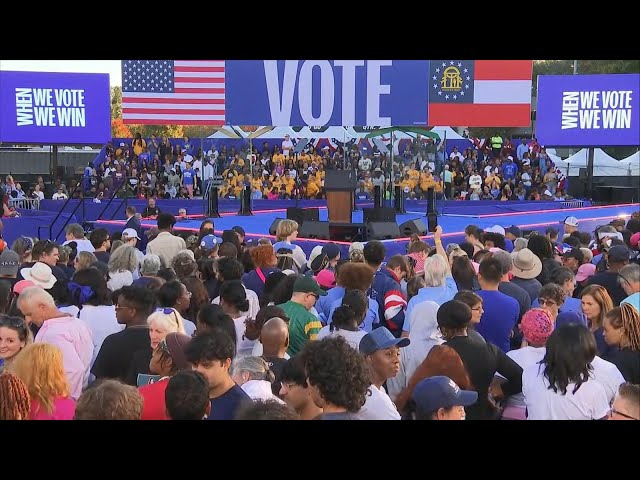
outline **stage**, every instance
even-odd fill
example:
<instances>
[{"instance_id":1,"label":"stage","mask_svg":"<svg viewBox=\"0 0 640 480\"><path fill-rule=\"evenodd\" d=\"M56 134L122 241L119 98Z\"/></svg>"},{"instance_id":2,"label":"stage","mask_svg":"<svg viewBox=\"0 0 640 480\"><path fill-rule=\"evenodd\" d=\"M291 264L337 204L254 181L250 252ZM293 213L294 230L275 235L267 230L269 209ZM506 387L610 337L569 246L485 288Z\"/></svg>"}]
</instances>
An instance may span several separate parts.
<instances>
[{"instance_id":1,"label":"stage","mask_svg":"<svg viewBox=\"0 0 640 480\"><path fill-rule=\"evenodd\" d=\"M563 207L562 202L529 202L525 204L511 205L504 203L489 205L480 202L454 202L458 205L443 208L444 212L438 218L438 223L442 226L444 233L444 244L454 242L459 243L464 240L464 228L471 223L484 229L497 224L506 227L517 224L522 230L535 230L543 232L549 226L555 226L562 232L560 223L568 216L575 216L580 221L579 230L593 232L596 226L608 223L612 220L621 216L627 217L639 208L640 204L623 204L611 206L588 206L579 208ZM273 242L275 238L267 233L275 218L286 218L286 209L253 210L252 216L238 216L236 212L222 212L220 218L213 219L216 235L237 225L244 229L248 239L270 238ZM427 225L426 206L422 209L417 208L422 202L406 202L406 213L396 215L396 223L399 225L409 220L420 219ZM191 218L178 221L174 230L197 232L204 216L196 216ZM387 246L388 256L397 253L406 253L407 237L381 241ZM314 246L325 244L327 240L298 238L296 242L308 254ZM104 227L111 231L118 231L123 228L124 220L95 221L95 227ZM363 210L357 210L352 213L352 223L359 223L363 221ZM341 248L343 255L347 254L350 242L334 240ZM318 207L321 221L327 221L327 211L326 207ZM155 220L143 220L142 224L145 229L155 226ZM432 234L421 237L433 245Z\"/></svg>"}]
</instances>

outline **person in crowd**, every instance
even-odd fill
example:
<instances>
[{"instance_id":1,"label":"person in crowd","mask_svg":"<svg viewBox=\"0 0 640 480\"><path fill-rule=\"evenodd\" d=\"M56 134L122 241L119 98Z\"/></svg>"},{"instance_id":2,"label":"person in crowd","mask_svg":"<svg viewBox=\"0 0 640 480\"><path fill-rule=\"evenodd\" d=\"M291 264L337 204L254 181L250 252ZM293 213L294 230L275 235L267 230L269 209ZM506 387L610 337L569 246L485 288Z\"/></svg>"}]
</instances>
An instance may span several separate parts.
<instances>
[{"instance_id":1,"label":"person in crowd","mask_svg":"<svg viewBox=\"0 0 640 480\"><path fill-rule=\"evenodd\" d=\"M476 270L473 263L459 246L457 249L452 251L450 257L451 274L458 290L468 290L473 291L479 289Z\"/></svg>"},{"instance_id":2,"label":"person in crowd","mask_svg":"<svg viewBox=\"0 0 640 480\"><path fill-rule=\"evenodd\" d=\"M299 276L293 285L293 292L290 300L285 303L278 305L290 319L289 329L290 333L290 343L287 352L290 356L296 355L309 340L315 340L322 326L318 318L310 312L317 300L321 296L326 296L327 292L320 288L316 281L312 278L304 276Z\"/></svg>"},{"instance_id":3,"label":"person in crowd","mask_svg":"<svg viewBox=\"0 0 640 480\"><path fill-rule=\"evenodd\" d=\"M74 259L74 268L76 272L81 270L90 268L96 264L98 260L93 253L85 251L80 251Z\"/></svg>"},{"instance_id":4,"label":"person in crowd","mask_svg":"<svg viewBox=\"0 0 640 480\"><path fill-rule=\"evenodd\" d=\"M522 390L529 420L594 420L607 418L610 408L604 386L591 376L592 367L591 363L597 352L595 338L586 326L575 324L568 324L555 329L547 340L545 354L542 361L526 367L522 375Z\"/></svg>"},{"instance_id":5,"label":"person in crowd","mask_svg":"<svg viewBox=\"0 0 640 480\"><path fill-rule=\"evenodd\" d=\"M162 377L155 382L138 387L139 392L143 399L143 409L141 417L142 420L167 420L166 414L165 393L169 379L181 370L189 369L190 367L185 357L185 349L191 339L189 336L179 333L169 333L158 345L153 351L149 367L151 374Z\"/></svg>"},{"instance_id":6,"label":"person in crowd","mask_svg":"<svg viewBox=\"0 0 640 480\"><path fill-rule=\"evenodd\" d=\"M11 250L17 253L20 257L20 264L28 264L32 262L32 253L34 246L34 241L32 238L24 236L20 236L12 243Z\"/></svg>"},{"instance_id":7,"label":"person in crowd","mask_svg":"<svg viewBox=\"0 0 640 480\"><path fill-rule=\"evenodd\" d=\"M282 248L292 251L294 261L298 269L297 271L300 271L307 261L306 255L300 246L293 243L297 237L298 233L299 225L295 220L283 219L278 225L276 229L276 242L273 246L274 251L277 252Z\"/></svg>"},{"instance_id":8,"label":"person in crowd","mask_svg":"<svg viewBox=\"0 0 640 480\"><path fill-rule=\"evenodd\" d=\"M145 287L149 285L153 280L158 278L158 273L161 268L161 261L159 255L148 254L144 256L140 269L140 277L133 282L133 286Z\"/></svg>"},{"instance_id":9,"label":"person in crowd","mask_svg":"<svg viewBox=\"0 0 640 480\"><path fill-rule=\"evenodd\" d=\"M128 286L132 284L134 280L134 272L138 276L138 261L133 247L128 245L123 245L112 253L108 261L109 271L109 280L106 284L111 291L116 291L124 286Z\"/></svg>"},{"instance_id":10,"label":"person in crowd","mask_svg":"<svg viewBox=\"0 0 640 480\"><path fill-rule=\"evenodd\" d=\"M26 384L17 376L11 373L7 372L0 375L0 398L2 398L2 402L0 402L0 421L9 420L25 420L29 419L31 408L31 398Z\"/></svg>"},{"instance_id":11,"label":"person in crowd","mask_svg":"<svg viewBox=\"0 0 640 480\"><path fill-rule=\"evenodd\" d=\"M520 312L520 305L516 299L499 291L504 270L508 267L492 254L480 263L478 278L481 288L477 293L483 300L483 313L479 323L476 327L477 332L487 341L497 346L504 352L510 351L510 335L518 321ZM505 251L506 258L510 256Z\"/></svg>"},{"instance_id":12,"label":"person in crowd","mask_svg":"<svg viewBox=\"0 0 640 480\"><path fill-rule=\"evenodd\" d=\"M261 353L261 357L268 365L270 370L274 373L275 378L272 384L272 391L274 395L278 395L281 387L280 380L283 366L288 361L288 357L286 353L289 343L288 318L286 322L283 318L273 316L265 322L260 332L259 341L263 348ZM269 308L278 308L276 307L266 307ZM254 352L253 356L256 356Z\"/></svg>"},{"instance_id":13,"label":"person in crowd","mask_svg":"<svg viewBox=\"0 0 640 480\"><path fill-rule=\"evenodd\" d=\"M201 258L198 262L198 269L199 275L210 299L215 298L219 296L219 285L217 279L216 264L216 260L209 258Z\"/></svg>"},{"instance_id":14,"label":"person in crowd","mask_svg":"<svg viewBox=\"0 0 640 480\"><path fill-rule=\"evenodd\" d=\"M237 339L235 325L230 316L226 314L221 306L216 304L210 304L202 307L198 313L197 318L197 326L196 335L208 332L210 333L214 331L214 329L219 329L228 334L236 346L237 344Z\"/></svg>"},{"instance_id":15,"label":"person in crowd","mask_svg":"<svg viewBox=\"0 0 640 480\"><path fill-rule=\"evenodd\" d=\"M118 324L125 326L123 330L109 335L104 339L90 371L97 380L108 378L125 381L135 353L146 348L149 344L149 327L147 323L147 319L154 309L155 300L151 291L145 288L134 286L120 288L115 294L116 300L115 313Z\"/></svg>"},{"instance_id":16,"label":"person in crowd","mask_svg":"<svg viewBox=\"0 0 640 480\"><path fill-rule=\"evenodd\" d=\"M216 331L211 333L203 333L194 337L189 344L186 351L186 360L192 365L194 370L201 372L207 378L211 408L211 413L208 417L209 420L229 420L234 419L239 408L246 402L250 402L251 398L234 381L231 377L229 371L233 359L235 355L235 346L233 340L228 335L221 331Z\"/></svg>"},{"instance_id":17,"label":"person in crowd","mask_svg":"<svg viewBox=\"0 0 640 480\"><path fill-rule=\"evenodd\" d=\"M220 286L225 282L232 281L240 281L243 276L243 265L234 257L224 257L217 260L216 269L217 267L217 279ZM260 301L257 293L243 284L246 297L249 303L249 308L247 311L243 311L242 314L250 318L256 318L257 315L260 309ZM219 296L214 298L212 303L220 304L220 300Z\"/></svg>"},{"instance_id":18,"label":"person in crowd","mask_svg":"<svg viewBox=\"0 0 640 480\"><path fill-rule=\"evenodd\" d=\"M9 369L13 362L24 348L33 341L33 336L27 324L23 318L0 315L0 375L4 369Z\"/></svg>"},{"instance_id":19,"label":"person in crowd","mask_svg":"<svg viewBox=\"0 0 640 480\"><path fill-rule=\"evenodd\" d=\"M395 377L400 369L400 348L407 347L411 341L407 338L397 338L385 327L380 327L366 334L360 342L359 350L364 356L370 371L370 375L372 382L370 389L371 395L367 395L365 403L355 415L357 419L368 420L400 420L400 415L383 386L388 379Z\"/></svg>"},{"instance_id":20,"label":"person in crowd","mask_svg":"<svg viewBox=\"0 0 640 480\"><path fill-rule=\"evenodd\" d=\"M109 252L111 248L111 238L109 232L104 228L97 228L90 233L89 238L91 243L94 248L93 252L96 257L98 261L108 264L110 256Z\"/></svg>"},{"instance_id":21,"label":"person in crowd","mask_svg":"<svg viewBox=\"0 0 640 480\"><path fill-rule=\"evenodd\" d=\"M292 409L283 403L279 402L275 399L270 400L256 400L241 407L235 419L238 420L286 420L301 420L300 416Z\"/></svg>"},{"instance_id":22,"label":"person in crowd","mask_svg":"<svg viewBox=\"0 0 640 480\"><path fill-rule=\"evenodd\" d=\"M622 267L618 273L619 282L627 297L620 303L622 304L627 303L633 306L638 311L640 311L640 265L633 263Z\"/></svg>"},{"instance_id":23,"label":"person in crowd","mask_svg":"<svg viewBox=\"0 0 640 480\"><path fill-rule=\"evenodd\" d=\"M250 249L250 253L251 259L255 268L242 276L242 283L249 289L255 292L259 298L263 295L267 279L273 273L281 270L276 268L277 260L274 249L271 245L259 245Z\"/></svg>"},{"instance_id":24,"label":"person in crowd","mask_svg":"<svg viewBox=\"0 0 640 480\"><path fill-rule=\"evenodd\" d=\"M94 247L91 242L91 241L85 238L85 232L83 228L80 224L76 223L72 223L65 227L65 235L66 241L61 245L65 246L72 242L76 242L76 251L79 252L85 251L90 253L94 253Z\"/></svg>"},{"instance_id":25,"label":"person in crowd","mask_svg":"<svg viewBox=\"0 0 640 480\"><path fill-rule=\"evenodd\" d=\"M194 254L189 250L183 250L176 255L171 261L170 266L174 271L178 279L181 280L189 276L195 276L197 272L197 265Z\"/></svg>"},{"instance_id":26,"label":"person in crowd","mask_svg":"<svg viewBox=\"0 0 640 480\"><path fill-rule=\"evenodd\" d=\"M365 263L344 263L339 269L338 283L345 291L356 290L366 292L370 290L375 275L375 271ZM371 298L367 298L367 303L368 307L363 322L360 326L365 332L369 332L380 324L380 321L377 302ZM326 318L327 324L331 324L334 311L343 304L344 292L340 297L333 296L335 299L329 306L329 312ZM391 265L392 269L395 263L395 261ZM319 313L322 319L323 313Z\"/></svg>"},{"instance_id":27,"label":"person in crowd","mask_svg":"<svg viewBox=\"0 0 640 480\"><path fill-rule=\"evenodd\" d=\"M143 399L138 390L134 387L122 383L116 380L108 379L92 384L77 401L74 420L140 420L143 412Z\"/></svg>"},{"instance_id":28,"label":"person in crowd","mask_svg":"<svg viewBox=\"0 0 640 480\"><path fill-rule=\"evenodd\" d=\"M183 322L184 328L184 333L191 337L196 329L195 323L190 319L183 318L189 310L192 296L192 292L188 290L184 284L177 280L171 280L161 286L157 293L158 307L173 309L179 313Z\"/></svg>"},{"instance_id":29,"label":"person in crowd","mask_svg":"<svg viewBox=\"0 0 640 480\"><path fill-rule=\"evenodd\" d=\"M478 393L470 390L462 390L451 378L444 376L434 376L421 380L415 387L411 395L412 405L409 409L412 413L412 419L417 420L466 420L465 407L468 407L476 403L478 399Z\"/></svg>"},{"instance_id":30,"label":"person in crowd","mask_svg":"<svg viewBox=\"0 0 640 480\"><path fill-rule=\"evenodd\" d=\"M125 327L117 321L117 314L112 299L112 293L108 288L101 273L95 267L76 272L72 281L67 284L71 297L71 303L80 309L78 316L90 330L93 343L93 353L91 365L94 363L104 341L107 336L121 331Z\"/></svg>"},{"instance_id":31,"label":"person in crowd","mask_svg":"<svg viewBox=\"0 0 640 480\"><path fill-rule=\"evenodd\" d=\"M340 337L335 337L307 343L301 353L304 359L304 369L306 373L311 396L318 407L323 409L323 413L317 418L321 420L352 420L357 418L356 413L362 408L370 391L371 382L369 369L363 356L349 345L346 340Z\"/></svg>"},{"instance_id":32,"label":"person in crowd","mask_svg":"<svg viewBox=\"0 0 640 480\"><path fill-rule=\"evenodd\" d=\"M540 272L536 279L543 285L550 283L553 272L562 266L554 258L552 242L545 236L539 235L534 235L529 239L528 248L533 254L537 256L541 263L542 267Z\"/></svg>"},{"instance_id":33,"label":"person in crowd","mask_svg":"<svg viewBox=\"0 0 640 480\"><path fill-rule=\"evenodd\" d=\"M629 264L630 256L630 252L626 245L615 245L610 248L607 253L607 262L608 266L607 270L596 274L589 279L589 285L601 285L607 290L613 302L613 306L619 306L622 301L628 296L618 280L620 270L624 267Z\"/></svg>"},{"instance_id":34,"label":"person in crowd","mask_svg":"<svg viewBox=\"0 0 640 480\"><path fill-rule=\"evenodd\" d=\"M155 198L151 197L152 198L149 198L147 207L144 209L141 215L142 218L155 218L160 216L161 212L157 206L156 207L156 202Z\"/></svg>"},{"instance_id":35,"label":"person in crowd","mask_svg":"<svg viewBox=\"0 0 640 480\"><path fill-rule=\"evenodd\" d=\"M33 343L47 343L58 347L62 351L63 365L63 371L66 375L70 390L71 397L78 399L83 389L88 383L90 366L93 356L93 345L91 333L84 321L59 311L52 296L41 288L37 287L29 287L21 292L17 304L26 322L35 324L39 329Z\"/></svg>"},{"instance_id":36,"label":"person in crowd","mask_svg":"<svg viewBox=\"0 0 640 480\"><path fill-rule=\"evenodd\" d=\"M16 359L9 370L22 380L27 387L31 401L31 408L28 419L35 420L69 420L73 419L75 408L75 403L63 362L63 352L56 345L48 343L34 343L26 347Z\"/></svg>"},{"instance_id":37,"label":"person in crowd","mask_svg":"<svg viewBox=\"0 0 640 480\"><path fill-rule=\"evenodd\" d=\"M349 255L349 261L353 263L365 263L364 254L364 244L360 242L355 242L350 245L348 253Z\"/></svg>"},{"instance_id":38,"label":"person in crowd","mask_svg":"<svg viewBox=\"0 0 640 480\"><path fill-rule=\"evenodd\" d=\"M144 378L139 375L149 374L149 367L153 353L156 349L161 341L164 340L169 333L178 333L185 334L185 321L177 310L170 308L161 308L148 316L147 320L149 337L147 345L136 352L132 359L126 379L127 384L138 386L138 382Z\"/></svg>"},{"instance_id":39,"label":"person in crowd","mask_svg":"<svg viewBox=\"0 0 640 480\"><path fill-rule=\"evenodd\" d=\"M472 317L467 329L467 336L471 340L481 344L486 343L486 339L476 331L476 326L479 324L484 313L483 301L482 297L471 291L460 291L454 296L454 300L457 300L468 305L472 312Z\"/></svg>"},{"instance_id":40,"label":"person in crowd","mask_svg":"<svg viewBox=\"0 0 640 480\"><path fill-rule=\"evenodd\" d=\"M317 339L319 340L326 337L342 336L353 348L357 350L361 340L367 333L367 332L360 328L368 311L369 300L364 291L355 289L353 290L348 290L341 300L341 304L337 309L333 310L332 321L329 325L325 326L319 331ZM371 277L373 277L373 271L365 265L361 265L371 271ZM346 267L344 265L341 270Z\"/></svg>"},{"instance_id":41,"label":"person in crowd","mask_svg":"<svg viewBox=\"0 0 640 480\"><path fill-rule=\"evenodd\" d=\"M286 404L297 412L302 420L314 420L323 413L323 409L317 406L313 399L312 392L307 380L307 375L305 369L305 361L302 354L298 354L285 363L282 370L281 379L281 387L278 395L284 400Z\"/></svg>"},{"instance_id":42,"label":"person in crowd","mask_svg":"<svg viewBox=\"0 0 640 480\"><path fill-rule=\"evenodd\" d=\"M223 283L220 292L220 305L225 313L231 317L234 323L236 331L237 345L236 353L234 358L238 358L252 355L255 340L248 339L245 335L246 328L245 324L247 317L241 313L248 311L249 306L245 291L239 280L227 281Z\"/></svg>"},{"instance_id":43,"label":"person in crowd","mask_svg":"<svg viewBox=\"0 0 640 480\"><path fill-rule=\"evenodd\" d=\"M211 409L211 404L209 398L209 386L206 378L202 373L191 370L182 370L169 379L165 392L166 417L171 420L201 420L205 419L210 415Z\"/></svg>"},{"instance_id":44,"label":"person in crowd","mask_svg":"<svg viewBox=\"0 0 640 480\"><path fill-rule=\"evenodd\" d=\"M386 381L387 390L391 398L395 399L401 391L407 387L409 381L412 377L418 367L425 359L432 348L437 345L441 345L444 341L438 330L437 321L437 312L439 305L431 301L426 301L422 310L423 314L416 319L409 336L411 342L407 347L400 349L400 357L399 370L397 374Z\"/></svg>"},{"instance_id":45,"label":"person in crowd","mask_svg":"<svg viewBox=\"0 0 640 480\"><path fill-rule=\"evenodd\" d=\"M471 382L479 396L478 402L469 408L467 412L469 419L491 419L496 417L497 411L489 399L489 387L492 386L492 397L499 399L520 392L522 387L521 379L522 369L499 348L491 343L480 344L469 339L467 332L467 325L471 322L472 313L470 308L466 304L456 300L452 300L441 305L437 314L438 325L443 336L446 341L445 345L452 347L459 355L468 371ZM494 376L496 372L505 378L505 382L495 387L491 385Z\"/></svg>"},{"instance_id":46,"label":"person in crowd","mask_svg":"<svg viewBox=\"0 0 640 480\"><path fill-rule=\"evenodd\" d=\"M606 313L603 326L603 333L605 342L610 346L615 348L610 355L604 358L616 365L624 377L626 381L636 384L640 384L640 313L628 303L623 303L620 307L616 307Z\"/></svg>"},{"instance_id":47,"label":"person in crowd","mask_svg":"<svg viewBox=\"0 0 640 480\"><path fill-rule=\"evenodd\" d=\"M186 250L186 243L181 237L175 236L172 233L176 220L174 216L170 214L164 213L157 216L157 227L159 232L156 238L150 241L147 246L147 254L157 254L165 266L171 265L171 260L182 250Z\"/></svg>"},{"instance_id":48,"label":"person in crowd","mask_svg":"<svg viewBox=\"0 0 640 480\"><path fill-rule=\"evenodd\" d=\"M627 382L620 385L614 401L610 410L608 420L640 420L640 385Z\"/></svg>"},{"instance_id":49,"label":"person in crowd","mask_svg":"<svg viewBox=\"0 0 640 480\"><path fill-rule=\"evenodd\" d=\"M603 332L604 319L607 313L613 309L613 301L605 288L599 285L590 285L583 290L581 296L582 311L586 318L588 327L594 335L600 357L609 358L614 352L615 348L608 346L604 339Z\"/></svg>"},{"instance_id":50,"label":"person in crowd","mask_svg":"<svg viewBox=\"0 0 640 480\"><path fill-rule=\"evenodd\" d=\"M275 374L269 368L268 364L260 357L246 356L239 358L235 358L231 367L232 378L252 400L274 400L280 403L285 403L272 392L272 386L275 380Z\"/></svg>"}]
</instances>

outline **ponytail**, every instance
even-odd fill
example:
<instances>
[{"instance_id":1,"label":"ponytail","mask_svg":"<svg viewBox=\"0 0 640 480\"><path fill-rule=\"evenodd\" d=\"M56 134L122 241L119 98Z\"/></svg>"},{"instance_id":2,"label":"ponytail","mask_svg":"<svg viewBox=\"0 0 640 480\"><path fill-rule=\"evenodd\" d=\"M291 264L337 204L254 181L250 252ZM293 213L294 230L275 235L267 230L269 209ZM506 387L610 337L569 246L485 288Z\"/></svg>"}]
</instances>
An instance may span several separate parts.
<instances>
[{"instance_id":1,"label":"ponytail","mask_svg":"<svg viewBox=\"0 0 640 480\"><path fill-rule=\"evenodd\" d=\"M348 290L342 300L342 304L334 311L330 328L332 332L334 328L355 331L363 321L367 311L368 303L368 299L365 293L361 290Z\"/></svg>"}]
</instances>

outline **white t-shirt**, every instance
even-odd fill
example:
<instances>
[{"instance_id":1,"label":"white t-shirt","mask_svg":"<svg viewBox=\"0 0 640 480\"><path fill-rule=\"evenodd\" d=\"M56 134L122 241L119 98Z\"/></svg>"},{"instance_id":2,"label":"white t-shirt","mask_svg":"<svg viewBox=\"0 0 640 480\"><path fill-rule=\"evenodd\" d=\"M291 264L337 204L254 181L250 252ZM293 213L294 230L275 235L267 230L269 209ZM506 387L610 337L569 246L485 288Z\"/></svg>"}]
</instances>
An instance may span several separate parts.
<instances>
[{"instance_id":1,"label":"white t-shirt","mask_svg":"<svg viewBox=\"0 0 640 480\"><path fill-rule=\"evenodd\" d=\"M331 338L340 337L344 338L349 344L353 348L357 351L359 351L359 346L361 339L368 333L362 330L355 331L351 331L343 329L334 329L334 331L330 331L330 326L328 325L320 329L318 333L317 340L320 340L324 338L331 337Z\"/></svg>"},{"instance_id":2,"label":"white t-shirt","mask_svg":"<svg viewBox=\"0 0 640 480\"><path fill-rule=\"evenodd\" d=\"M395 405L387 394L383 387L379 388L372 384L370 387L371 394L367 394L365 403L361 409L353 415L359 420L400 420L401 418Z\"/></svg>"},{"instance_id":3,"label":"white t-shirt","mask_svg":"<svg viewBox=\"0 0 640 480\"><path fill-rule=\"evenodd\" d=\"M242 316L234 319L233 320L236 332L237 342L236 354L236 358L240 357L244 357L252 355L252 353L255 341L244 338L243 337L246 330L245 321L247 317L246 316Z\"/></svg>"},{"instance_id":4,"label":"white t-shirt","mask_svg":"<svg viewBox=\"0 0 640 480\"><path fill-rule=\"evenodd\" d=\"M63 243L63 246L68 244L72 242L76 242L77 245L76 250L78 253L82 251L86 251L87 252L92 253L96 250L95 249L89 240L82 238L83 239L78 239L68 240Z\"/></svg>"},{"instance_id":5,"label":"white t-shirt","mask_svg":"<svg viewBox=\"0 0 640 480\"><path fill-rule=\"evenodd\" d=\"M104 340L109 335L122 331L125 326L118 323L116 316L115 306L111 305L102 305L98 306L84 305L78 316L86 324L90 330L94 347L91 365L92 367Z\"/></svg>"},{"instance_id":6,"label":"white t-shirt","mask_svg":"<svg viewBox=\"0 0 640 480\"><path fill-rule=\"evenodd\" d=\"M470 189L477 189L481 188L482 184L482 179L480 175L472 175L469 179L469 185Z\"/></svg>"},{"instance_id":7,"label":"white t-shirt","mask_svg":"<svg viewBox=\"0 0 640 480\"><path fill-rule=\"evenodd\" d=\"M616 365L603 359L598 356L596 356L592 362L593 369L592 376L595 380L602 384L606 392L609 403L612 403L620 385L626 381Z\"/></svg>"},{"instance_id":8,"label":"white t-shirt","mask_svg":"<svg viewBox=\"0 0 640 480\"><path fill-rule=\"evenodd\" d=\"M293 150L294 146L293 142L290 140L284 140L282 143L282 151L283 155L288 156L290 155L290 150Z\"/></svg>"},{"instance_id":9,"label":"white t-shirt","mask_svg":"<svg viewBox=\"0 0 640 480\"><path fill-rule=\"evenodd\" d=\"M530 187L531 185L531 177L528 172L524 172L521 176L521 179L524 185Z\"/></svg>"},{"instance_id":10,"label":"white t-shirt","mask_svg":"<svg viewBox=\"0 0 640 480\"><path fill-rule=\"evenodd\" d=\"M57 192L52 195L52 199L55 200L65 200L68 198L66 194Z\"/></svg>"},{"instance_id":11,"label":"white t-shirt","mask_svg":"<svg viewBox=\"0 0 640 480\"><path fill-rule=\"evenodd\" d=\"M536 364L543 359L546 351L546 347L537 347L527 346L519 349L508 351L507 355L519 365L523 370L528 367ZM523 393L518 393L507 398L506 405L509 406L526 407Z\"/></svg>"},{"instance_id":12,"label":"white t-shirt","mask_svg":"<svg viewBox=\"0 0 640 480\"><path fill-rule=\"evenodd\" d=\"M522 387L529 420L597 420L607 416L610 408L605 389L600 382L590 379L582 384L574 395L573 390L576 384L570 383L567 387L567 394L563 395L548 388L550 384L544 374L544 365L535 364L523 370Z\"/></svg>"},{"instance_id":13,"label":"white t-shirt","mask_svg":"<svg viewBox=\"0 0 640 480\"><path fill-rule=\"evenodd\" d=\"M243 285L246 295L247 299L249 302L249 308L248 312L240 312L246 316L255 319L257 314L260 309L259 300L257 294L252 290L248 289ZM212 304L220 304L220 298L218 295L212 302Z\"/></svg>"}]
</instances>

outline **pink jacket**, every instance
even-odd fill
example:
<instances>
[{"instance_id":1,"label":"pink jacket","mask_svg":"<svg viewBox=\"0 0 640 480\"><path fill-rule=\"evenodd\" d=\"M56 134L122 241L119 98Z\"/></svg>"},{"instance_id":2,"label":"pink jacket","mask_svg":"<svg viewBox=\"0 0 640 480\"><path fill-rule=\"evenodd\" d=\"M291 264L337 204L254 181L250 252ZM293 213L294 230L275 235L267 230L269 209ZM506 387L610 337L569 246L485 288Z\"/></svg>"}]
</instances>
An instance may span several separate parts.
<instances>
[{"instance_id":1,"label":"pink jacket","mask_svg":"<svg viewBox=\"0 0 640 480\"><path fill-rule=\"evenodd\" d=\"M76 317L67 316L46 320L35 337L34 342L50 343L61 349L63 356L64 369L69 383L71 397L77 400L81 394L83 388L88 384L93 348L91 333L85 323Z\"/></svg>"}]
</instances>

